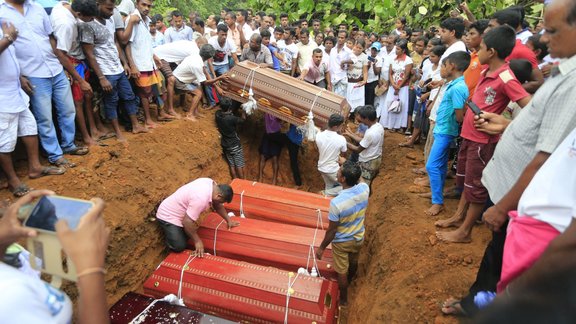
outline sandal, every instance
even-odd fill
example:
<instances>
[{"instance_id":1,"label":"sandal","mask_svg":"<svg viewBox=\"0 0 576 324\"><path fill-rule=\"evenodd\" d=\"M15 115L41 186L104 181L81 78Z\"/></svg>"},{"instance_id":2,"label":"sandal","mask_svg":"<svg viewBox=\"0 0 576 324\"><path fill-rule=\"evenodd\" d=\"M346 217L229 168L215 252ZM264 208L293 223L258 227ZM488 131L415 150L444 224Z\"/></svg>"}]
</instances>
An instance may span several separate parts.
<instances>
[{"instance_id":1,"label":"sandal","mask_svg":"<svg viewBox=\"0 0 576 324\"><path fill-rule=\"evenodd\" d=\"M14 197L19 198L24 196L33 190L25 184L23 183L20 184L20 185L15 188L11 189L10 190L14 196Z\"/></svg>"},{"instance_id":2,"label":"sandal","mask_svg":"<svg viewBox=\"0 0 576 324\"><path fill-rule=\"evenodd\" d=\"M63 168L56 167L52 166L46 166L48 167L43 167L39 175L35 176L29 176L30 179L37 179L46 176L56 175L60 175L64 174L66 170Z\"/></svg>"},{"instance_id":3,"label":"sandal","mask_svg":"<svg viewBox=\"0 0 576 324\"><path fill-rule=\"evenodd\" d=\"M71 162L65 158L63 157L58 160L54 162L52 162L50 163L58 167L69 168L73 168L77 165L75 163Z\"/></svg>"},{"instance_id":4,"label":"sandal","mask_svg":"<svg viewBox=\"0 0 576 324\"><path fill-rule=\"evenodd\" d=\"M88 154L89 150L87 147L75 147L74 149L66 151L64 151L64 154L81 156L84 155Z\"/></svg>"}]
</instances>

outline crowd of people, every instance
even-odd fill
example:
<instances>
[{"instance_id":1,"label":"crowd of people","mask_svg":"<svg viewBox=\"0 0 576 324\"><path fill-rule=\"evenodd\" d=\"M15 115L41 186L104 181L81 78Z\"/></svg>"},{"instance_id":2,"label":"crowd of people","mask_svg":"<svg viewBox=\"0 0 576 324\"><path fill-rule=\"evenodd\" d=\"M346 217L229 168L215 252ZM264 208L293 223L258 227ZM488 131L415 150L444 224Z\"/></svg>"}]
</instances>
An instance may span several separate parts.
<instances>
[{"instance_id":1,"label":"crowd of people","mask_svg":"<svg viewBox=\"0 0 576 324\"><path fill-rule=\"evenodd\" d=\"M415 184L430 187L430 192L421 196L432 200L426 214L433 217L445 212L444 198L457 197L460 204L450 217L434 223L438 227L437 238L448 243L470 243L474 225L481 220L494 232L468 296L447 299L442 306L442 313L472 316L489 305L476 319L481 322L503 321L502 312L535 318L560 307L568 309L576 294L572 288L562 292L565 298L558 298L562 284L548 285L558 279L569 286L574 279L567 274L574 270L574 232L576 228L576 174L573 167L576 156L576 111L572 106L576 99L571 85L576 82L576 5L573 0L555 0L545 3L544 17L531 26L522 7L516 5L479 20L463 1L436 28L409 27L403 17L398 18L392 31L379 34L342 23L335 27L316 19L291 22L287 14L265 13L244 9L224 10L203 20L195 11L186 17L180 12L151 15L153 0L123 0L117 6L114 0L86 0L62 1L47 9L30 0L3 0L0 4L0 68L0 97L5 103L0 112L0 164L13 194L27 201L37 196L17 177L11 158L18 138L22 139L28 155L29 178L58 175L75 166L65 155L86 155L91 147L111 137L126 143L122 128L135 134L146 133L161 121L184 118L196 123L204 116L202 101L207 109L219 106L215 123L221 135L221 145L232 177L245 177L243 149L236 127L247 118L240 105L223 96L219 82L227 78L226 72L241 61L250 61L343 96L351 106L350 123L340 113L330 116L327 129L314 136L319 153L318 172L325 184L322 194L332 197L329 229L317 255L320 259L327 244L340 248L338 270L343 305L347 302L345 290L355 271L358 253L364 239L364 213L382 162L385 131L407 135L400 147L412 150L424 143L425 167L412 171L424 177L415 179ZM231 187L201 178L181 188L160 206L157 217L166 235L168 247L176 252L184 249L189 236L201 255L203 248L196 234L198 214L211 204L231 227L239 225L228 217L222 203L231 201ZM265 162L272 158L273 174L272 184L276 184L282 146L288 147L295 185L302 185L297 155L305 138L294 124L284 133L282 121L265 113L258 181L262 181ZM1 246L31 233L20 229L11 208L0 223ZM100 240L94 263L102 269L104 239ZM47 154L50 166L41 165L39 147ZM457 178L454 188L444 188L448 176ZM98 222L102 207L98 205L91 221ZM65 250L78 254L62 235ZM107 236L101 224L92 235ZM104 285L99 279L78 285ZM186 107L183 95L191 95L191 104ZM184 109L183 117L176 110L177 105ZM84 145L75 144L76 133ZM345 125L356 124L354 131Z\"/></svg>"}]
</instances>

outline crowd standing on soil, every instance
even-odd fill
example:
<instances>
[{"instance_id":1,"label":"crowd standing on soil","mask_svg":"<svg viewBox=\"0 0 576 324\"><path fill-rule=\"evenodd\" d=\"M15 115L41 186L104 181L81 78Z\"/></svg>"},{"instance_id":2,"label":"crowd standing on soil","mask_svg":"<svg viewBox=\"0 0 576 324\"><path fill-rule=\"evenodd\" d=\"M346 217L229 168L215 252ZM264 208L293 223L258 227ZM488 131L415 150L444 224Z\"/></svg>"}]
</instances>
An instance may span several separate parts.
<instances>
[{"instance_id":1,"label":"crowd standing on soil","mask_svg":"<svg viewBox=\"0 0 576 324\"><path fill-rule=\"evenodd\" d=\"M224 96L219 83L236 63L247 60L334 92L346 98L352 109L348 123L340 113L330 116L328 127L317 135L315 141L319 151L318 174L326 183L322 194L332 197L329 230L317 254L320 259L327 244L342 245L338 267L342 304L346 304L346 286L355 273L355 263L364 235L364 215L368 193L379 189L371 186L382 165L384 132L395 132L407 135L400 147L414 151L424 143L425 167L412 170L420 176L414 183L431 189L420 196L431 199L428 217L450 212L451 216L436 222L438 239L451 244L471 242L473 225L482 221L494 232L469 293L462 298L448 297L439 311L447 315L469 316L481 323L574 321L574 270L576 266L576 168L576 92L576 2L572 0L545 1L543 19L528 24L523 7L509 7L488 17L477 17L463 1L438 27L408 26L404 17L398 17L393 30L379 34L343 23L335 27L316 19L289 21L288 14L223 9L220 14L200 18L194 11L187 17L175 10L167 17L149 14L154 1L77 0L57 2L48 9L31 0L0 0L0 101L0 165L13 195L22 198L6 209L0 223L1 256L11 243L36 233L22 227L16 217L19 206L51 191L33 191L16 176L11 155L20 137L27 151L29 179L59 175L76 166L65 155L83 155L112 137L127 145L126 130L142 136L167 121L184 118L193 126L205 117L205 109L220 108L215 117L223 151L232 177L244 178L245 161L237 128L246 118L245 112ZM57 225L59 240L79 271L79 322L105 323L104 262L108 233L102 218L103 202L99 201L75 233L62 224ZM71 315L70 300L63 294L1 262L0 319L16 322L67 322ZM197 238L186 226L196 226L197 214L174 214L169 200L184 199L194 211L213 199L218 205L231 199L230 187L204 178L203 201L190 200L186 186L169 198L158 212L170 249L181 251L188 237ZM267 160L272 159L273 173L272 184L276 184L282 146L288 147L295 186L302 185L297 157L304 138L293 124L286 133L280 120L265 114L258 181L264 181L263 170ZM443 207L445 198L459 198L458 209L449 212ZM445 189L446 177L456 177L456 186ZM41 165L39 149L46 153L50 166ZM235 226L222 207L219 212L231 228ZM191 105L185 106L185 95L191 96Z\"/></svg>"}]
</instances>

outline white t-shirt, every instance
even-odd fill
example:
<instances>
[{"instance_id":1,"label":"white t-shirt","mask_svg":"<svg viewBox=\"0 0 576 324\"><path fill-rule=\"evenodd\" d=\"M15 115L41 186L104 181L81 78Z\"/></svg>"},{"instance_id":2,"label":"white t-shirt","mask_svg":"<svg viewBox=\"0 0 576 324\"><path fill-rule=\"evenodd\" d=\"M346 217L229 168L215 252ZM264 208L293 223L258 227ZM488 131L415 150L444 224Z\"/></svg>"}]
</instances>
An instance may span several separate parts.
<instances>
[{"instance_id":1,"label":"white t-shirt","mask_svg":"<svg viewBox=\"0 0 576 324\"><path fill-rule=\"evenodd\" d=\"M448 47L442 56L439 64L441 64L445 58L449 56L451 54L458 51L462 51L466 52L467 50L465 43L459 40L460 41L457 41Z\"/></svg>"},{"instance_id":2,"label":"white t-shirt","mask_svg":"<svg viewBox=\"0 0 576 324\"><path fill-rule=\"evenodd\" d=\"M394 50L389 53L387 52L385 48L383 48L380 52L378 56L379 57L381 58L382 62L382 67L380 75L380 79L387 81L389 80L389 68L396 56L396 54Z\"/></svg>"},{"instance_id":3,"label":"white t-shirt","mask_svg":"<svg viewBox=\"0 0 576 324\"><path fill-rule=\"evenodd\" d=\"M56 324L63 323L71 323L72 317L72 303L65 293L51 286L47 283L39 279L24 273L13 267L0 262L0 291L3 291L0 295L0 323L52 323Z\"/></svg>"},{"instance_id":4,"label":"white t-shirt","mask_svg":"<svg viewBox=\"0 0 576 324\"><path fill-rule=\"evenodd\" d=\"M65 52L70 56L81 61L85 58L79 42L78 35L77 21L73 14L63 5L70 3L66 1L60 1L53 8L50 15L50 20L54 33L54 35L57 41L57 48Z\"/></svg>"},{"instance_id":5,"label":"white t-shirt","mask_svg":"<svg viewBox=\"0 0 576 324\"><path fill-rule=\"evenodd\" d=\"M352 52L345 44L339 52L337 46L332 49L330 53L330 74L333 84L334 84L343 79L347 77L346 71L341 68L341 62L345 61L349 59Z\"/></svg>"},{"instance_id":6,"label":"white t-shirt","mask_svg":"<svg viewBox=\"0 0 576 324\"><path fill-rule=\"evenodd\" d=\"M523 43L521 44L526 44L529 38L533 36L533 34L528 30L524 30L519 33L516 34L516 39L521 41Z\"/></svg>"},{"instance_id":7,"label":"white t-shirt","mask_svg":"<svg viewBox=\"0 0 576 324\"><path fill-rule=\"evenodd\" d=\"M218 40L218 36L214 36L209 39L208 43L213 46L216 51L216 53L213 59L213 65L229 65L229 57L232 53L236 53L237 49L234 43L230 38L226 38L224 46L220 46Z\"/></svg>"},{"instance_id":8,"label":"white t-shirt","mask_svg":"<svg viewBox=\"0 0 576 324\"><path fill-rule=\"evenodd\" d=\"M315 141L319 151L318 170L323 173L333 173L337 172L339 168L338 159L341 153L346 152L347 148L346 139L341 135L336 132L327 129L317 134Z\"/></svg>"},{"instance_id":9,"label":"white t-shirt","mask_svg":"<svg viewBox=\"0 0 576 324\"><path fill-rule=\"evenodd\" d=\"M359 144L359 145L365 149L359 153L359 162L366 162L372 160L381 156L383 147L384 135L384 128L380 123L376 122L367 129L365 133L363 138Z\"/></svg>"},{"instance_id":10,"label":"white t-shirt","mask_svg":"<svg viewBox=\"0 0 576 324\"><path fill-rule=\"evenodd\" d=\"M362 52L361 54L357 56L353 53L350 54L350 59L352 60L353 64L352 63L352 68L347 71L347 77L350 78L354 79L358 79L363 77L363 68L368 65L368 58L366 54Z\"/></svg>"},{"instance_id":11,"label":"white t-shirt","mask_svg":"<svg viewBox=\"0 0 576 324\"><path fill-rule=\"evenodd\" d=\"M185 58L178 66L173 72L173 75L180 81L186 84L190 84L199 85L206 80L203 68L204 68L204 63L201 57L198 55L193 54Z\"/></svg>"},{"instance_id":12,"label":"white t-shirt","mask_svg":"<svg viewBox=\"0 0 576 324\"><path fill-rule=\"evenodd\" d=\"M291 45L286 45L285 40L281 40L277 42L277 47L279 51L279 53L283 55L284 57L284 63L280 62L281 68L281 70L286 71L290 71L292 67L292 63L294 59L297 59L298 55L298 48L296 44L294 43L289 44Z\"/></svg>"},{"instance_id":13,"label":"white t-shirt","mask_svg":"<svg viewBox=\"0 0 576 324\"><path fill-rule=\"evenodd\" d=\"M138 23L133 26L133 30L130 39L132 58L136 66L140 72L149 72L155 70L156 68L153 58L153 41L149 30L150 18L148 17L142 17L139 11L135 10L126 18L130 20L130 16L135 15L141 19Z\"/></svg>"},{"instance_id":14,"label":"white t-shirt","mask_svg":"<svg viewBox=\"0 0 576 324\"><path fill-rule=\"evenodd\" d=\"M369 68L368 71L368 75L367 82L370 83L378 80L379 79L379 75L376 75L374 72L374 68L377 67L381 68L382 66L382 57L381 59L378 55L375 57L375 61L371 63Z\"/></svg>"},{"instance_id":15,"label":"white t-shirt","mask_svg":"<svg viewBox=\"0 0 576 324\"><path fill-rule=\"evenodd\" d=\"M194 54L199 54L199 49L197 45L194 41L182 40L157 46L153 50L154 54L159 58L164 60L170 63L174 63L179 64L187 57Z\"/></svg>"},{"instance_id":16,"label":"white t-shirt","mask_svg":"<svg viewBox=\"0 0 576 324\"><path fill-rule=\"evenodd\" d=\"M518 215L532 217L536 219L549 224L562 233L570 225L572 218L576 217L576 129L574 129L556 149L539 170L525 190L518 204Z\"/></svg>"},{"instance_id":17,"label":"white t-shirt","mask_svg":"<svg viewBox=\"0 0 576 324\"><path fill-rule=\"evenodd\" d=\"M300 71L304 70L307 65L312 58L313 50L319 47L318 46L314 41L313 41L311 39L307 45L300 43L297 44L298 52L297 64Z\"/></svg>"},{"instance_id":18,"label":"white t-shirt","mask_svg":"<svg viewBox=\"0 0 576 324\"><path fill-rule=\"evenodd\" d=\"M425 81L432 77L431 76L433 64L429 59L425 59L422 64L422 75L420 80L423 81Z\"/></svg>"}]
</instances>

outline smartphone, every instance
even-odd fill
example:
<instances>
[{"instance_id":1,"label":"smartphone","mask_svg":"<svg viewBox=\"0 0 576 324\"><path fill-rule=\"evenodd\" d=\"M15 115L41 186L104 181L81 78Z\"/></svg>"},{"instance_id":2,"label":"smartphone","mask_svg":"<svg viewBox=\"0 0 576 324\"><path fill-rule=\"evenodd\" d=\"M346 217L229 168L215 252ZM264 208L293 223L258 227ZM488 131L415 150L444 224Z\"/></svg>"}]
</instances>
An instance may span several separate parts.
<instances>
[{"instance_id":1,"label":"smartphone","mask_svg":"<svg viewBox=\"0 0 576 324\"><path fill-rule=\"evenodd\" d=\"M51 195L53 196L43 196L34 207L29 215L25 220L23 224L26 227L34 228L41 231L50 232L55 232L55 225L58 220L63 219L67 221L70 229L74 230L77 228L81 218L94 206L94 202L67 197Z\"/></svg>"},{"instance_id":2,"label":"smartphone","mask_svg":"<svg viewBox=\"0 0 576 324\"><path fill-rule=\"evenodd\" d=\"M473 101L469 100L467 102L468 105L475 115L479 116L483 112L480 109Z\"/></svg>"},{"instance_id":3,"label":"smartphone","mask_svg":"<svg viewBox=\"0 0 576 324\"><path fill-rule=\"evenodd\" d=\"M372 62L375 62L375 58L371 56L368 56L368 60Z\"/></svg>"}]
</instances>

